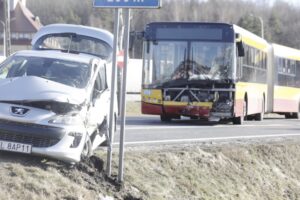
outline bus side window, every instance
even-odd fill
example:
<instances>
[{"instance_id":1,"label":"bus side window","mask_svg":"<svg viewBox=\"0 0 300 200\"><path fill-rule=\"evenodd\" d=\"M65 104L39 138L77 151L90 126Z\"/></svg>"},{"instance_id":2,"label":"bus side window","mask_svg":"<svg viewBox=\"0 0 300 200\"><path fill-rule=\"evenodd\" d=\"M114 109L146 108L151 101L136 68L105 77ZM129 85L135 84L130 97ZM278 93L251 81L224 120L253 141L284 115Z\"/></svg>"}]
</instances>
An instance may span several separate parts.
<instances>
[{"instance_id":1,"label":"bus side window","mask_svg":"<svg viewBox=\"0 0 300 200\"><path fill-rule=\"evenodd\" d=\"M245 56L245 52L244 45L242 41L238 42L237 43L238 57L244 57Z\"/></svg>"}]
</instances>

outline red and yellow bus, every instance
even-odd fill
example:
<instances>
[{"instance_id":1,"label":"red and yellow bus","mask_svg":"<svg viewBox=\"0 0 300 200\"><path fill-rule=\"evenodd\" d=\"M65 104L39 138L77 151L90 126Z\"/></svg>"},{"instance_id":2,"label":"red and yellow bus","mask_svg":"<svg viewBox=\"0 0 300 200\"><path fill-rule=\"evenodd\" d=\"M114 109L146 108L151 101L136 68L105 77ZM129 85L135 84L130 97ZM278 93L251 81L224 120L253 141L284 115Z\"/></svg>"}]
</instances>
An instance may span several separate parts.
<instances>
[{"instance_id":1,"label":"red and yellow bus","mask_svg":"<svg viewBox=\"0 0 300 200\"><path fill-rule=\"evenodd\" d=\"M291 48L276 44L272 44L271 51L270 64L272 71L270 72L271 76L270 80L270 95L274 98L271 98L269 103L270 111L275 113L284 114L286 118L300 118L300 55L300 51L296 49Z\"/></svg>"},{"instance_id":2,"label":"red and yellow bus","mask_svg":"<svg viewBox=\"0 0 300 200\"><path fill-rule=\"evenodd\" d=\"M288 100L295 99L300 92L291 85L281 85L283 71L285 77L291 77L294 69L297 63L296 59L300 58L296 52L289 54L282 54L278 45L271 45L264 39L242 28L232 24L218 23L162 22L155 22L147 25L144 32L143 59L142 108L142 114L148 114L159 115L162 121L168 121L186 116L192 119L205 118L212 121L217 121L221 119L230 119L235 124L242 124L245 118L251 118L257 120L263 120L264 112L277 112L291 117L298 113L299 101L293 100L293 107L285 106ZM277 56L280 62L285 62L289 65L295 65L294 67L286 67L285 71L277 64ZM288 50L282 52L292 52L291 48Z\"/></svg>"}]
</instances>

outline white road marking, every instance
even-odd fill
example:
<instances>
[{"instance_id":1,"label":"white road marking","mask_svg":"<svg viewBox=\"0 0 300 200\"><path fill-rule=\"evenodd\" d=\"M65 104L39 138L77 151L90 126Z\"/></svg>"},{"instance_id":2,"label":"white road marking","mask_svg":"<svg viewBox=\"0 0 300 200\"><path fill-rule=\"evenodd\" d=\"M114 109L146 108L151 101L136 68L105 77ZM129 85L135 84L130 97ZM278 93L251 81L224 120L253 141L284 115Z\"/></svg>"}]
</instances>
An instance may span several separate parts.
<instances>
[{"instance_id":1,"label":"white road marking","mask_svg":"<svg viewBox=\"0 0 300 200\"><path fill-rule=\"evenodd\" d=\"M184 126L180 126L176 125L172 126L142 126L132 127L128 126L127 125L126 130L136 130L155 129L195 129L195 128L199 129L203 129L208 127L215 128L232 128L251 127L286 127L291 125L285 124L268 124L262 125L254 124L250 124L248 125L210 125L202 125Z\"/></svg>"},{"instance_id":2,"label":"white road marking","mask_svg":"<svg viewBox=\"0 0 300 200\"><path fill-rule=\"evenodd\" d=\"M182 139L163 140L142 141L130 142L125 142L125 145L133 145L148 144L152 144L171 143L179 143L198 142L210 141L221 140L227 140L246 139L251 139L266 138L281 137L300 136L300 132L299 134L288 134L262 135L241 136L222 137L203 138ZM117 145L120 144L117 142L112 144Z\"/></svg>"}]
</instances>

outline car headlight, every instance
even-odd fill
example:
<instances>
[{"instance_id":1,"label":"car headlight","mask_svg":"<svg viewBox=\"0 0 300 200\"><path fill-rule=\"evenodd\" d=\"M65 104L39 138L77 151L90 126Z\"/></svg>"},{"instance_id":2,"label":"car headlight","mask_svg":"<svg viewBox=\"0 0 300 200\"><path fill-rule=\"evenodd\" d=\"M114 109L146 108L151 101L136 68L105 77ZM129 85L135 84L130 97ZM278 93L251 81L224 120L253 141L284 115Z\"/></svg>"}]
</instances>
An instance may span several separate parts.
<instances>
[{"instance_id":1,"label":"car headlight","mask_svg":"<svg viewBox=\"0 0 300 200\"><path fill-rule=\"evenodd\" d=\"M82 123L82 119L79 114L76 113L74 114L75 113L68 115L60 115L56 116L50 120L49 119L48 123L55 124L72 125L76 125Z\"/></svg>"}]
</instances>

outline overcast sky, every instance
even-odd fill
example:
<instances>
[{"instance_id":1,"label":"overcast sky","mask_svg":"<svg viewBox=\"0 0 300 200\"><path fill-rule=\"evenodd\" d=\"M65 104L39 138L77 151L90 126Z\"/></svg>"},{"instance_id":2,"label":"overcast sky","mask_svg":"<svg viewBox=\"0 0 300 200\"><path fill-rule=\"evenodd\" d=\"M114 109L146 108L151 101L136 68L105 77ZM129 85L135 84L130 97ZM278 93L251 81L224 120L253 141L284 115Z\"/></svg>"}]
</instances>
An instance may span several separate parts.
<instances>
[{"instance_id":1,"label":"overcast sky","mask_svg":"<svg viewBox=\"0 0 300 200\"><path fill-rule=\"evenodd\" d=\"M298 6L300 6L300 0L283 0L281 1L285 1L291 4ZM264 0L267 2L273 3L278 0ZM256 1L258 0L254 0Z\"/></svg>"}]
</instances>

